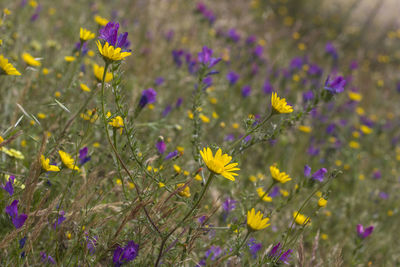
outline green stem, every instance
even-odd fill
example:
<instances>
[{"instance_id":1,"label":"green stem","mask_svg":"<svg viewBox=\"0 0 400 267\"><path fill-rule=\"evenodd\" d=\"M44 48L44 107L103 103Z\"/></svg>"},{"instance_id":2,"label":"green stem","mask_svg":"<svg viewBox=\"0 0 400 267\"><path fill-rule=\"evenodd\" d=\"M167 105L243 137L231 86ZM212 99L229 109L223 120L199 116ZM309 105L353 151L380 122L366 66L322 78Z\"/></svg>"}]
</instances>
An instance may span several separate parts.
<instances>
[{"instance_id":1,"label":"green stem","mask_svg":"<svg viewBox=\"0 0 400 267\"><path fill-rule=\"evenodd\" d=\"M163 252L165 244L168 239L184 222L187 218L191 216L192 212L196 209L202 199L204 195L211 183L211 182L215 175L212 171L206 183L206 184L203 188L198 199L197 199L195 203L189 211L177 225L163 238L161 243L160 248L157 259L155 265L155 267L159 265Z\"/></svg>"},{"instance_id":2,"label":"green stem","mask_svg":"<svg viewBox=\"0 0 400 267\"><path fill-rule=\"evenodd\" d=\"M253 128L247 131L246 132L241 138L237 140L230 146L229 150L235 148L235 146L242 142L246 137L254 132L269 120L275 113L271 112L262 122L258 124Z\"/></svg>"}]
</instances>

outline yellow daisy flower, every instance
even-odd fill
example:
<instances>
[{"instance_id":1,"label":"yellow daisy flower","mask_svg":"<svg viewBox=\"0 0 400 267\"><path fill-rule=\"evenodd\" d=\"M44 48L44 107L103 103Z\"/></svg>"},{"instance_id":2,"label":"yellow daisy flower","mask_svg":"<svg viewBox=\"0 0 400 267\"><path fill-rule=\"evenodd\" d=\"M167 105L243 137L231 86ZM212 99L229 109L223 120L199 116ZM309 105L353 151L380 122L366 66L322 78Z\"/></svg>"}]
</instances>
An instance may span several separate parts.
<instances>
[{"instance_id":1,"label":"yellow daisy flower","mask_svg":"<svg viewBox=\"0 0 400 267\"><path fill-rule=\"evenodd\" d=\"M94 74L96 78L100 81L102 81L103 76L104 72L104 67L100 67L99 65L95 64L94 63L93 68ZM105 82L110 82L113 78L113 77L112 73L108 72L107 73L105 78Z\"/></svg>"},{"instance_id":2,"label":"yellow daisy flower","mask_svg":"<svg viewBox=\"0 0 400 267\"><path fill-rule=\"evenodd\" d=\"M22 74L16 70L16 69L12 64L8 62L8 59L4 58L4 57L1 53L0 56L0 74L12 75L16 75L18 76Z\"/></svg>"},{"instance_id":3,"label":"yellow daisy flower","mask_svg":"<svg viewBox=\"0 0 400 267\"><path fill-rule=\"evenodd\" d=\"M293 110L292 106L288 105L285 98L280 98L278 97L276 92L273 92L271 96L271 104L274 112L279 113L289 113L293 112Z\"/></svg>"},{"instance_id":4,"label":"yellow daisy flower","mask_svg":"<svg viewBox=\"0 0 400 267\"><path fill-rule=\"evenodd\" d=\"M80 87L83 91L90 92L91 90L88 86L82 83L80 83Z\"/></svg>"},{"instance_id":5,"label":"yellow daisy flower","mask_svg":"<svg viewBox=\"0 0 400 267\"><path fill-rule=\"evenodd\" d=\"M247 216L247 223L249 230L256 231L264 229L270 225L269 223L268 225L269 219L270 218L263 218L263 215L259 210L256 214L254 208L252 208L251 211L248 211Z\"/></svg>"},{"instance_id":6,"label":"yellow daisy flower","mask_svg":"<svg viewBox=\"0 0 400 267\"><path fill-rule=\"evenodd\" d=\"M295 218L295 222L299 225L305 225L309 223L310 223L311 219L308 217L307 217L304 215L297 212L293 212L293 218Z\"/></svg>"},{"instance_id":7,"label":"yellow daisy flower","mask_svg":"<svg viewBox=\"0 0 400 267\"><path fill-rule=\"evenodd\" d=\"M70 169L79 171L79 167L75 165L74 159L67 153L61 150L59 150L59 154L62 161L65 166Z\"/></svg>"},{"instance_id":8,"label":"yellow daisy flower","mask_svg":"<svg viewBox=\"0 0 400 267\"><path fill-rule=\"evenodd\" d=\"M326 206L328 201L322 197L320 197L318 201L318 206L321 207L325 207Z\"/></svg>"},{"instance_id":9,"label":"yellow daisy flower","mask_svg":"<svg viewBox=\"0 0 400 267\"><path fill-rule=\"evenodd\" d=\"M49 165L50 159L47 158L47 159L43 156L45 155L41 155L41 162L42 168L46 171L52 171L56 172L60 171L59 167L54 165L50 165L50 163Z\"/></svg>"},{"instance_id":10,"label":"yellow daisy flower","mask_svg":"<svg viewBox=\"0 0 400 267\"><path fill-rule=\"evenodd\" d=\"M94 18L95 22L101 26L106 26L109 21L106 19L98 15L97 14Z\"/></svg>"},{"instance_id":11,"label":"yellow daisy flower","mask_svg":"<svg viewBox=\"0 0 400 267\"><path fill-rule=\"evenodd\" d=\"M278 182L283 184L291 180L291 179L288 174L287 174L284 172L280 172L278 168L272 165L271 167L270 165L270 171L272 178L276 180Z\"/></svg>"},{"instance_id":12,"label":"yellow daisy flower","mask_svg":"<svg viewBox=\"0 0 400 267\"><path fill-rule=\"evenodd\" d=\"M204 151L200 151L201 156L207 167L210 171L216 174L219 174L226 178L230 180L235 181L235 180L234 176L238 176L239 175L233 171L236 171L241 169L235 167L239 164L237 163L229 163L232 159L232 157L226 154L222 154L222 150L220 149L216 152L215 157L214 157L211 149L207 147L202 150Z\"/></svg>"},{"instance_id":13,"label":"yellow daisy flower","mask_svg":"<svg viewBox=\"0 0 400 267\"><path fill-rule=\"evenodd\" d=\"M28 53L24 52L22 55L22 59L23 59L25 63L31 66L41 66L41 62L37 60L31 55Z\"/></svg>"},{"instance_id":14,"label":"yellow daisy flower","mask_svg":"<svg viewBox=\"0 0 400 267\"><path fill-rule=\"evenodd\" d=\"M259 197L262 198L263 201L267 202L271 202L272 200L272 199L268 194L264 194L267 192L264 191L262 187L258 187L260 188L257 188L257 192Z\"/></svg>"},{"instance_id":15,"label":"yellow daisy flower","mask_svg":"<svg viewBox=\"0 0 400 267\"><path fill-rule=\"evenodd\" d=\"M189 197L191 196L190 189L186 184L186 187L184 183L180 183L178 184L177 185L177 189L182 189L180 188L184 187L184 189L178 193L180 195L184 197L190 198Z\"/></svg>"},{"instance_id":16,"label":"yellow daisy flower","mask_svg":"<svg viewBox=\"0 0 400 267\"><path fill-rule=\"evenodd\" d=\"M76 58L73 56L65 56L64 59L66 62L71 62L75 61Z\"/></svg>"},{"instance_id":17,"label":"yellow daisy flower","mask_svg":"<svg viewBox=\"0 0 400 267\"><path fill-rule=\"evenodd\" d=\"M92 32L84 28L80 28L80 39L82 42L90 40L94 38L95 38L95 33Z\"/></svg>"},{"instance_id":18,"label":"yellow daisy flower","mask_svg":"<svg viewBox=\"0 0 400 267\"><path fill-rule=\"evenodd\" d=\"M131 55L131 52L121 52L122 49L119 47L115 48L115 47L110 45L108 44L110 43L106 42L103 47L100 42L101 41L97 41L97 46L100 53L106 61L118 61L123 60L127 57Z\"/></svg>"},{"instance_id":19,"label":"yellow daisy flower","mask_svg":"<svg viewBox=\"0 0 400 267\"><path fill-rule=\"evenodd\" d=\"M112 122L109 122L109 126L110 125L115 128L120 129L120 134L122 134L122 129L123 131L124 124L123 120L121 116L117 116L110 121Z\"/></svg>"}]
</instances>

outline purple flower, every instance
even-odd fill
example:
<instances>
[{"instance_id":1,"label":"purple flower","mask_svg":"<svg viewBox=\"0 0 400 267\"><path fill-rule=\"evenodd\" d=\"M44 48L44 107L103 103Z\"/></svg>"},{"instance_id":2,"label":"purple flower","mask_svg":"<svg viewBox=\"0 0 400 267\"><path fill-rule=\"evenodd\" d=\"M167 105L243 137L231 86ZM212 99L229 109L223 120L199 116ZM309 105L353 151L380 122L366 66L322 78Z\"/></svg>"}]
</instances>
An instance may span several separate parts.
<instances>
[{"instance_id":1,"label":"purple flower","mask_svg":"<svg viewBox=\"0 0 400 267\"><path fill-rule=\"evenodd\" d=\"M8 192L10 196L12 196L14 192L13 184L14 182L15 177L14 176L10 176L8 180L8 182L6 182L5 186L2 186L3 189Z\"/></svg>"},{"instance_id":2,"label":"purple flower","mask_svg":"<svg viewBox=\"0 0 400 267\"><path fill-rule=\"evenodd\" d=\"M114 252L113 259L114 266L117 267L121 266L123 264L133 260L138 256L139 246L138 244L134 243L134 241L129 241L127 245L126 246L122 248L119 245Z\"/></svg>"},{"instance_id":3,"label":"purple flower","mask_svg":"<svg viewBox=\"0 0 400 267\"><path fill-rule=\"evenodd\" d=\"M320 150L312 144L311 144L307 151L309 155L314 156L320 155L319 154Z\"/></svg>"},{"instance_id":4,"label":"purple flower","mask_svg":"<svg viewBox=\"0 0 400 267\"><path fill-rule=\"evenodd\" d=\"M344 88L346 84L346 80L341 76L339 76L335 78L332 80L330 80L330 76L328 76L325 83L325 87L324 88L333 94L336 94L344 91Z\"/></svg>"},{"instance_id":5,"label":"purple flower","mask_svg":"<svg viewBox=\"0 0 400 267\"><path fill-rule=\"evenodd\" d=\"M158 142L157 140L156 147L157 149L160 154L163 154L164 153L166 149L166 145L164 141L163 140L159 140Z\"/></svg>"},{"instance_id":6,"label":"purple flower","mask_svg":"<svg viewBox=\"0 0 400 267\"><path fill-rule=\"evenodd\" d=\"M168 153L166 157L165 156L165 160L168 160L177 156L179 153L176 149L175 151Z\"/></svg>"},{"instance_id":7,"label":"purple flower","mask_svg":"<svg viewBox=\"0 0 400 267\"><path fill-rule=\"evenodd\" d=\"M19 247L21 250L24 246L26 242L27 238L26 235L25 237L19 240Z\"/></svg>"},{"instance_id":8,"label":"purple flower","mask_svg":"<svg viewBox=\"0 0 400 267\"><path fill-rule=\"evenodd\" d=\"M373 231L374 230L374 226L370 226L364 229L363 225L359 224L358 223L356 230L357 228L357 233L360 238L364 239L370 235Z\"/></svg>"},{"instance_id":9,"label":"purple flower","mask_svg":"<svg viewBox=\"0 0 400 267\"><path fill-rule=\"evenodd\" d=\"M334 59L335 60L337 60L338 56L337 50L336 49L331 42L328 42L325 47L325 52L331 55Z\"/></svg>"},{"instance_id":10,"label":"purple flower","mask_svg":"<svg viewBox=\"0 0 400 267\"><path fill-rule=\"evenodd\" d=\"M11 217L13 225L18 229L18 228L22 227L26 220L28 216L25 214L18 214L18 200L14 200L11 205L7 206L5 210L7 214Z\"/></svg>"},{"instance_id":11,"label":"purple flower","mask_svg":"<svg viewBox=\"0 0 400 267\"><path fill-rule=\"evenodd\" d=\"M99 237L95 236L91 238L88 234L89 233L85 233L86 237L86 241L87 245L86 246L90 254L94 254L97 243L98 238Z\"/></svg>"},{"instance_id":12,"label":"purple flower","mask_svg":"<svg viewBox=\"0 0 400 267\"><path fill-rule=\"evenodd\" d=\"M91 156L88 156L88 147L85 147L81 149L80 148L79 153L80 165L84 165L87 162L91 160Z\"/></svg>"},{"instance_id":13,"label":"purple flower","mask_svg":"<svg viewBox=\"0 0 400 267\"><path fill-rule=\"evenodd\" d=\"M41 5L39 4L36 8L34 14L31 16L30 21L33 22L38 19L40 11L41 11Z\"/></svg>"},{"instance_id":14,"label":"purple flower","mask_svg":"<svg viewBox=\"0 0 400 267\"><path fill-rule=\"evenodd\" d=\"M249 247L250 253L252 254L253 258L257 258L257 254L262 248L262 243L256 243L256 240L254 238L250 238L248 243L247 243Z\"/></svg>"},{"instance_id":15,"label":"purple flower","mask_svg":"<svg viewBox=\"0 0 400 267\"><path fill-rule=\"evenodd\" d=\"M275 258L279 257L277 261L278 262L280 261L286 264L288 264L288 262L290 259L291 253L294 252L290 249L289 249L285 252L282 254L280 246L280 241L278 244L274 246L268 254L269 257L271 258Z\"/></svg>"},{"instance_id":16,"label":"purple flower","mask_svg":"<svg viewBox=\"0 0 400 267\"><path fill-rule=\"evenodd\" d=\"M238 80L240 76L236 72L232 71L230 71L227 75L226 77L230 84L230 85L234 85Z\"/></svg>"},{"instance_id":17,"label":"purple flower","mask_svg":"<svg viewBox=\"0 0 400 267\"><path fill-rule=\"evenodd\" d=\"M290 69L300 69L302 67L304 60L300 57L296 57L292 59L290 63Z\"/></svg>"},{"instance_id":18,"label":"purple flower","mask_svg":"<svg viewBox=\"0 0 400 267\"><path fill-rule=\"evenodd\" d=\"M182 61L181 57L184 55L184 51L182 50L173 50L172 53L173 58L174 62L177 66L178 67L180 67L182 65Z\"/></svg>"},{"instance_id":19,"label":"purple flower","mask_svg":"<svg viewBox=\"0 0 400 267\"><path fill-rule=\"evenodd\" d=\"M326 129L327 134L333 134L336 128L336 124L334 123L332 123L328 125Z\"/></svg>"},{"instance_id":20,"label":"purple flower","mask_svg":"<svg viewBox=\"0 0 400 267\"><path fill-rule=\"evenodd\" d=\"M352 60L354 61L351 61L349 68L352 70L354 70L358 68L358 62L356 60Z\"/></svg>"},{"instance_id":21,"label":"purple flower","mask_svg":"<svg viewBox=\"0 0 400 267\"><path fill-rule=\"evenodd\" d=\"M223 202L222 207L223 208L225 212L229 213L230 212L236 208L236 205L237 201L229 197Z\"/></svg>"},{"instance_id":22,"label":"purple flower","mask_svg":"<svg viewBox=\"0 0 400 267\"><path fill-rule=\"evenodd\" d=\"M139 102L140 107L142 108L146 106L148 104L154 103L156 101L156 97L157 93L156 92L153 88L148 88L150 89L144 90L142 91L142 95Z\"/></svg>"},{"instance_id":23,"label":"purple flower","mask_svg":"<svg viewBox=\"0 0 400 267\"><path fill-rule=\"evenodd\" d=\"M249 36L246 40L246 43L247 45L251 45L255 43L257 39L258 38L254 35Z\"/></svg>"},{"instance_id":24,"label":"purple flower","mask_svg":"<svg viewBox=\"0 0 400 267\"><path fill-rule=\"evenodd\" d=\"M175 34L174 30L168 30L170 31L166 32L164 36L169 43L173 38Z\"/></svg>"},{"instance_id":25,"label":"purple flower","mask_svg":"<svg viewBox=\"0 0 400 267\"><path fill-rule=\"evenodd\" d=\"M306 177L310 177L311 171L311 167L307 165L305 165L304 168L304 176Z\"/></svg>"},{"instance_id":26,"label":"purple flower","mask_svg":"<svg viewBox=\"0 0 400 267\"><path fill-rule=\"evenodd\" d=\"M373 178L376 179L381 179L382 175L380 171L378 170L374 170L373 173Z\"/></svg>"},{"instance_id":27,"label":"purple flower","mask_svg":"<svg viewBox=\"0 0 400 267\"><path fill-rule=\"evenodd\" d=\"M276 187L273 187L270 193L267 194L272 198L276 197L276 196L280 195L280 190L279 186L274 186Z\"/></svg>"},{"instance_id":28,"label":"purple flower","mask_svg":"<svg viewBox=\"0 0 400 267\"><path fill-rule=\"evenodd\" d=\"M264 46L258 45L254 48L253 53L256 57L261 58L263 54L263 47Z\"/></svg>"},{"instance_id":29,"label":"purple flower","mask_svg":"<svg viewBox=\"0 0 400 267\"><path fill-rule=\"evenodd\" d=\"M47 264L56 264L55 260L49 255L47 256L45 252L40 252L41 257L42 259L42 263Z\"/></svg>"},{"instance_id":30,"label":"purple flower","mask_svg":"<svg viewBox=\"0 0 400 267\"><path fill-rule=\"evenodd\" d=\"M273 86L271 84L268 80L266 80L263 85L263 89L262 87L264 93L267 94L269 94L273 92L274 90Z\"/></svg>"},{"instance_id":31,"label":"purple flower","mask_svg":"<svg viewBox=\"0 0 400 267\"><path fill-rule=\"evenodd\" d=\"M303 102L307 102L313 99L314 98L314 94L312 90L310 90L308 91L303 93Z\"/></svg>"},{"instance_id":32,"label":"purple flower","mask_svg":"<svg viewBox=\"0 0 400 267\"><path fill-rule=\"evenodd\" d=\"M175 107L178 108L182 105L183 101L183 98L179 97L181 98L178 98L176 102Z\"/></svg>"},{"instance_id":33,"label":"purple flower","mask_svg":"<svg viewBox=\"0 0 400 267\"><path fill-rule=\"evenodd\" d=\"M205 257L208 258L211 256L211 260L213 260L213 261L217 259L217 258L223 254L223 251L221 247L217 246L211 246L210 249L207 250L205 254Z\"/></svg>"},{"instance_id":34,"label":"purple flower","mask_svg":"<svg viewBox=\"0 0 400 267\"><path fill-rule=\"evenodd\" d=\"M165 81L163 77L157 77L155 80L155 85L158 86L162 85L164 82Z\"/></svg>"},{"instance_id":35,"label":"purple flower","mask_svg":"<svg viewBox=\"0 0 400 267\"><path fill-rule=\"evenodd\" d=\"M233 28L229 30L227 34L228 38L235 42L238 42L240 40L240 36L235 29L234 30Z\"/></svg>"},{"instance_id":36,"label":"purple flower","mask_svg":"<svg viewBox=\"0 0 400 267\"><path fill-rule=\"evenodd\" d=\"M66 217L64 217L65 213L64 211L60 211L56 221L53 225L53 228L56 229L57 227L58 226L64 221L66 220Z\"/></svg>"},{"instance_id":37,"label":"purple flower","mask_svg":"<svg viewBox=\"0 0 400 267\"><path fill-rule=\"evenodd\" d=\"M209 69L216 65L221 59L222 58L216 58L212 57L213 52L214 51L206 46L203 46L202 51L198 53L198 60L199 62L204 64Z\"/></svg>"},{"instance_id":38,"label":"purple flower","mask_svg":"<svg viewBox=\"0 0 400 267\"><path fill-rule=\"evenodd\" d=\"M172 106L171 105L167 105L163 111L162 114L163 117L166 117L172 110Z\"/></svg>"},{"instance_id":39,"label":"purple flower","mask_svg":"<svg viewBox=\"0 0 400 267\"><path fill-rule=\"evenodd\" d=\"M99 36L98 38L103 40L109 43L109 45L116 47L120 47L121 48L126 49L128 48L130 44L128 40L127 39L128 33L126 32L119 35L118 34L119 27L119 23L112 22L108 22L107 25L99 30Z\"/></svg>"},{"instance_id":40,"label":"purple flower","mask_svg":"<svg viewBox=\"0 0 400 267\"><path fill-rule=\"evenodd\" d=\"M323 72L323 70L316 64L311 64L308 71L308 74L313 75L318 75L318 76L322 74Z\"/></svg>"},{"instance_id":41,"label":"purple flower","mask_svg":"<svg viewBox=\"0 0 400 267\"><path fill-rule=\"evenodd\" d=\"M312 179L316 180L320 182L322 182L326 173L327 173L327 169L326 168L322 168L320 169L314 173L312 175Z\"/></svg>"},{"instance_id":42,"label":"purple flower","mask_svg":"<svg viewBox=\"0 0 400 267\"><path fill-rule=\"evenodd\" d=\"M251 87L248 85L247 85L243 87L242 90L242 96L245 98L249 96L250 96L251 92Z\"/></svg>"},{"instance_id":43,"label":"purple flower","mask_svg":"<svg viewBox=\"0 0 400 267\"><path fill-rule=\"evenodd\" d=\"M379 193L379 197L382 199L386 199L385 200L389 198L389 196L385 191L384 193L383 191Z\"/></svg>"}]
</instances>

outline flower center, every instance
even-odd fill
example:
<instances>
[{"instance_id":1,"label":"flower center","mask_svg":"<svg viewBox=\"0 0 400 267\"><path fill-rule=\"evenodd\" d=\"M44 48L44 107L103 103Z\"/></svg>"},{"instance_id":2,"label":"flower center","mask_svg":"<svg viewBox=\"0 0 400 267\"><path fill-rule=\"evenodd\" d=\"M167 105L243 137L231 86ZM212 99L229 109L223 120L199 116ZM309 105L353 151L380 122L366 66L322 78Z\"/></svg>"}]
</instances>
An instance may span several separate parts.
<instances>
[{"instance_id":1,"label":"flower center","mask_svg":"<svg viewBox=\"0 0 400 267\"><path fill-rule=\"evenodd\" d=\"M208 168L213 172L217 174L221 174L224 170L224 166L221 161L218 161L214 159L212 159L212 161L211 159L207 165Z\"/></svg>"}]
</instances>

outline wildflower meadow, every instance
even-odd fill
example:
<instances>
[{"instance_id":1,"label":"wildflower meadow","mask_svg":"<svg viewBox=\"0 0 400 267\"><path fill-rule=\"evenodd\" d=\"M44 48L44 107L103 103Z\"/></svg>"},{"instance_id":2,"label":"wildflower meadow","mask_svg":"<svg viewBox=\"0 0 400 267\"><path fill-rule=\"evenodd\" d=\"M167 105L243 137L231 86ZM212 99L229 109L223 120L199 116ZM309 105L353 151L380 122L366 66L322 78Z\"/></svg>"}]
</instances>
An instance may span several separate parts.
<instances>
[{"instance_id":1,"label":"wildflower meadow","mask_svg":"<svg viewBox=\"0 0 400 267\"><path fill-rule=\"evenodd\" d=\"M0 6L0 266L331 266L400 266L399 232L400 146L400 75L400 22L393 9L382 1L366 0L339 1L319 0L192 0L130 0L98 1L2 0Z\"/></svg>"}]
</instances>

